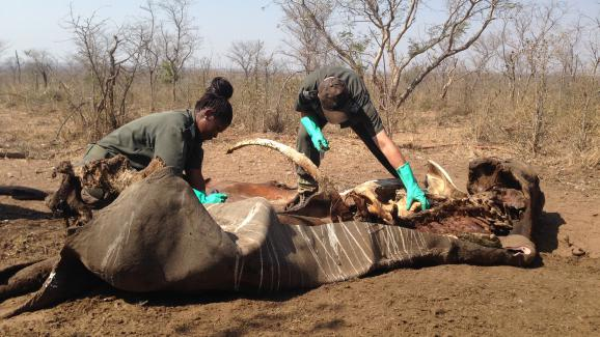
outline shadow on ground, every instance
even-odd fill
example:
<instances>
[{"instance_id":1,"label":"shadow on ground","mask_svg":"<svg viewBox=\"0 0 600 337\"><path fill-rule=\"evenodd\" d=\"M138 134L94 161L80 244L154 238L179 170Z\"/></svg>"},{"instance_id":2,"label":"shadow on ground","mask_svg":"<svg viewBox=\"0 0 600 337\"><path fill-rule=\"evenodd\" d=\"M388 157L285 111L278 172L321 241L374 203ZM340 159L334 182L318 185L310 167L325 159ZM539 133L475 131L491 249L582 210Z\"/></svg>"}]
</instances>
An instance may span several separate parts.
<instances>
[{"instance_id":1,"label":"shadow on ground","mask_svg":"<svg viewBox=\"0 0 600 337\"><path fill-rule=\"evenodd\" d=\"M558 237L559 227L567 223L562 216L558 213L551 213L543 212L540 220L540 224L534 234L534 241L536 242L537 248L539 252L550 253L558 248Z\"/></svg>"},{"instance_id":2,"label":"shadow on ground","mask_svg":"<svg viewBox=\"0 0 600 337\"><path fill-rule=\"evenodd\" d=\"M283 291L278 293L266 294L261 294L249 292L242 292L238 293L230 291L221 291L223 292L213 291L193 294L185 293L164 292L144 293L138 294L115 289L106 284L106 287L100 287L97 292L107 296L113 295L123 299L127 302L132 304L141 303L146 306L173 307L189 305L228 302L242 298L258 301L279 302L287 301L295 297L301 296L312 289L304 289Z\"/></svg>"},{"instance_id":3,"label":"shadow on ground","mask_svg":"<svg viewBox=\"0 0 600 337\"><path fill-rule=\"evenodd\" d=\"M4 220L27 219L32 220L51 219L52 217L51 213L47 212L42 212L14 205L0 204L0 220Z\"/></svg>"}]
</instances>

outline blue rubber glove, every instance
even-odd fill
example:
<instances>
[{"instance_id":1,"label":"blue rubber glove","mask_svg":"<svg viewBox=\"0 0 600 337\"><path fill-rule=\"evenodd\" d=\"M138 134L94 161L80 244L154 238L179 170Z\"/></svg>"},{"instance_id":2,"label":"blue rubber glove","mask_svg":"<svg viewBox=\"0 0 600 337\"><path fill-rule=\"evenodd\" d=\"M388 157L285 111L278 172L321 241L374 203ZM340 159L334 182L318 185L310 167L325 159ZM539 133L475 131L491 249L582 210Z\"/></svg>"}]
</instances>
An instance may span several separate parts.
<instances>
[{"instance_id":1,"label":"blue rubber glove","mask_svg":"<svg viewBox=\"0 0 600 337\"><path fill-rule=\"evenodd\" d=\"M411 168L408 162L397 169L397 171L405 187L407 193L407 197L406 210L409 210L411 205L415 201L419 201L423 210L429 209L430 205L424 193L420 188L415 178Z\"/></svg>"},{"instance_id":2,"label":"blue rubber glove","mask_svg":"<svg viewBox=\"0 0 600 337\"><path fill-rule=\"evenodd\" d=\"M207 196L204 192L194 189L193 190L200 203L204 204L209 203L221 203L225 202L228 196L226 194L222 193L213 193Z\"/></svg>"},{"instance_id":3,"label":"blue rubber glove","mask_svg":"<svg viewBox=\"0 0 600 337\"><path fill-rule=\"evenodd\" d=\"M329 144L323 135L319 127L314 120L314 117L310 116L306 116L301 119L301 123L305 128L307 132L311 138L311 141L313 145L318 151L323 152L329 150Z\"/></svg>"}]
</instances>

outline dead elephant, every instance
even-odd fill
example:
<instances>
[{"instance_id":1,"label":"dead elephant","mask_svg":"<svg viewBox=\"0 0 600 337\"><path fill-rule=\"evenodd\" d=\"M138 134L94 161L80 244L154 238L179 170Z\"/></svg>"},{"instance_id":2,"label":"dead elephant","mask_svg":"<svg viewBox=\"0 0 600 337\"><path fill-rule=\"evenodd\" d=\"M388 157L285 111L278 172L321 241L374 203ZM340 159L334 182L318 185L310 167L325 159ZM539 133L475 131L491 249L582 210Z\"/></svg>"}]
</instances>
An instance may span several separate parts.
<instances>
[{"instance_id":1,"label":"dead elephant","mask_svg":"<svg viewBox=\"0 0 600 337\"><path fill-rule=\"evenodd\" d=\"M543 197L535 175L508 162L492 159L485 159L471 164L469 188L474 194L487 193L499 195L504 207L517 211L510 216L512 228L497 242L495 233L484 233L490 240L479 241L455 232L440 234L428 232L426 224L435 219L425 216L434 212L413 216L412 229L357 220L342 221L322 219L323 224L318 226L292 225L264 198L251 198L237 202L204 206L200 204L186 182L170 168L163 168L125 189L113 203L98 212L88 224L80 228L68 238L59 257L33 263L12 266L0 272L0 300L31 291L36 291L22 304L0 310L0 314L6 317L51 306L68 299L84 290L90 279L98 278L119 289L135 292L170 291L197 293L216 290L250 291L267 292L309 287L356 278L374 271L446 263L466 263L480 265L502 265L528 266L536 256L535 246L528 238L543 205ZM452 196L455 190L447 185L446 178L437 176L438 181L432 180L431 191L453 191L448 195L439 195L438 207L457 200L469 200L468 196ZM477 223L477 217L496 219L495 215L485 213L485 207L466 217ZM457 218L463 210L459 207L445 209L444 216ZM357 208L349 203L344 203L352 213ZM387 201L377 197L382 204Z\"/></svg>"}]
</instances>

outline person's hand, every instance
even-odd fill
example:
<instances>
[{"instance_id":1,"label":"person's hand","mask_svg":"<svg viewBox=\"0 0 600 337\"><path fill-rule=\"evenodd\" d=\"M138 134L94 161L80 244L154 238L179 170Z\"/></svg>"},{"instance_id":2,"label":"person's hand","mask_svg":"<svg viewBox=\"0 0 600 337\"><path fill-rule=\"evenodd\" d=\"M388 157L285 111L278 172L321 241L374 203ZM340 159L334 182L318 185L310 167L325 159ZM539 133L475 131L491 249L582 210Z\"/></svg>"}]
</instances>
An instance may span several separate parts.
<instances>
[{"instance_id":1,"label":"person's hand","mask_svg":"<svg viewBox=\"0 0 600 337\"><path fill-rule=\"evenodd\" d=\"M204 204L207 203L222 203L226 201L227 197L227 195L223 193L213 193L207 196L204 192L194 189L193 190L200 203Z\"/></svg>"},{"instance_id":2,"label":"person's hand","mask_svg":"<svg viewBox=\"0 0 600 337\"><path fill-rule=\"evenodd\" d=\"M323 134L322 134L319 129L319 132L314 134L315 135L311 135L311 141L313 145L318 151L323 152L329 150L329 145L328 141L324 138Z\"/></svg>"},{"instance_id":3,"label":"person's hand","mask_svg":"<svg viewBox=\"0 0 600 337\"><path fill-rule=\"evenodd\" d=\"M224 203L228 197L226 194L222 193L212 193L206 197L206 201L203 203Z\"/></svg>"},{"instance_id":4,"label":"person's hand","mask_svg":"<svg viewBox=\"0 0 600 337\"><path fill-rule=\"evenodd\" d=\"M304 127L309 135L314 148L321 152L325 152L325 151L329 150L329 144L323 135L321 130L319 126L315 123L314 117L310 116L306 116L301 119L301 123Z\"/></svg>"},{"instance_id":5,"label":"person's hand","mask_svg":"<svg viewBox=\"0 0 600 337\"><path fill-rule=\"evenodd\" d=\"M419 187L419 186L415 184L412 188L407 188L406 210L409 210L413 202L418 201L421 203L421 210L425 210L430 208L430 205L424 193Z\"/></svg>"},{"instance_id":6,"label":"person's hand","mask_svg":"<svg viewBox=\"0 0 600 337\"><path fill-rule=\"evenodd\" d=\"M417 183L411 168L408 162L407 162L396 170L397 171L405 187L407 193L406 204L406 210L409 210L413 202L417 201L421 203L422 210L430 209L430 205L425 195Z\"/></svg>"}]
</instances>

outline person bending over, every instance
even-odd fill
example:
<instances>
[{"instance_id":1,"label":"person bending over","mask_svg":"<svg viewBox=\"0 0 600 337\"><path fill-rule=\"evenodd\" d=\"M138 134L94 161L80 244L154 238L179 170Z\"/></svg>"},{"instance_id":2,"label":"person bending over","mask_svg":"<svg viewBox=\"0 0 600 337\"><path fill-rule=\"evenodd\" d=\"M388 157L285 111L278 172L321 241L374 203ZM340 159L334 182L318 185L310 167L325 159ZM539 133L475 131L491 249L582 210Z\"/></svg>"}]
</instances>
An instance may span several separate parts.
<instances>
[{"instance_id":1,"label":"person bending over","mask_svg":"<svg viewBox=\"0 0 600 337\"><path fill-rule=\"evenodd\" d=\"M328 123L341 125L342 128L349 127L358 135L371 152L390 173L401 180L407 192L407 210L415 200L420 202L423 210L429 209L429 203L424 193L419 186L409 164L404 156L385 131L380 117L374 106L364 83L352 70L341 67L325 67L314 71L306 77L298 96L295 109L301 113L300 125L297 140L297 150L309 157L314 164L319 166L322 154L329 149L329 144L321 130ZM297 166L298 180L298 194L288 205L288 209L300 208L310 196L317 191L317 182L301 168Z\"/></svg>"}]
</instances>

